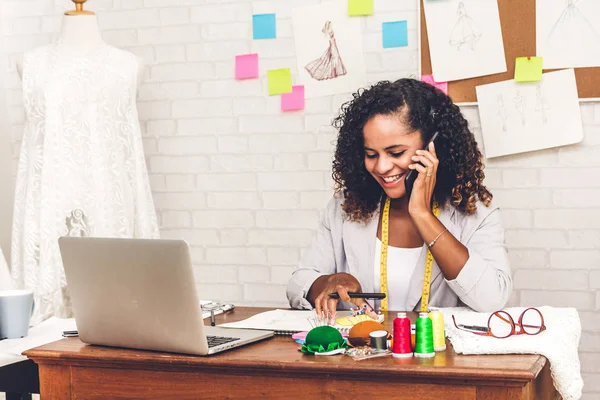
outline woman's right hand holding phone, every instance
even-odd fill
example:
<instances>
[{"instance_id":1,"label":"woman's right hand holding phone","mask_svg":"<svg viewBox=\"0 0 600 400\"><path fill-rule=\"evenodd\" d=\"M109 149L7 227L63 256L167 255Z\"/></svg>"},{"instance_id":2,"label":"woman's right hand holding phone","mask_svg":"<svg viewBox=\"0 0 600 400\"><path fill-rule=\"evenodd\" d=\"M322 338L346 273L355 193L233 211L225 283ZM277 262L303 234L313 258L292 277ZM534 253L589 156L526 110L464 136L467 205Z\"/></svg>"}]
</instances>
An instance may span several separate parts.
<instances>
[{"instance_id":1,"label":"woman's right hand holding phone","mask_svg":"<svg viewBox=\"0 0 600 400\"><path fill-rule=\"evenodd\" d=\"M366 305L368 310L372 311L372 307L367 303L365 299L359 298L350 298L347 292L361 292L361 286L357 279L352 275L347 273L335 273L337 274L325 275L320 277L314 282L309 291L307 297L310 303L314 305L317 314L330 320L335 318L338 300L329 297L329 294L337 292L339 296L339 300L347 302L351 302L361 309Z\"/></svg>"}]
</instances>

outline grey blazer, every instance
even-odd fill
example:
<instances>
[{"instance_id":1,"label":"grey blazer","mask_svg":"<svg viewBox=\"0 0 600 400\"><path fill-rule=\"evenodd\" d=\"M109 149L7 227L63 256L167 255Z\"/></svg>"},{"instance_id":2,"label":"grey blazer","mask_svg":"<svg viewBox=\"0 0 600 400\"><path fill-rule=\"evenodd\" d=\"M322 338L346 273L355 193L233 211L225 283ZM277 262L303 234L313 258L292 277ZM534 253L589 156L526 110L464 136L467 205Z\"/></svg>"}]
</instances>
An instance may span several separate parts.
<instances>
[{"instance_id":1,"label":"grey blazer","mask_svg":"<svg viewBox=\"0 0 600 400\"><path fill-rule=\"evenodd\" d=\"M469 258L455 280L446 280L435 260L432 269L430 298L429 302L430 306L444 307L467 306L479 312L489 312L498 310L504 307L512 291L512 277L504 241L504 232L499 209L493 205L487 207L479 201L475 215L466 215L448 204L440 209L439 219L452 235L468 248ZM310 248L292 275L287 287L287 297L292 308L313 309L306 296L312 284L319 276L342 272L350 273L359 280L363 292L378 292L373 283L375 240L379 219L379 210L366 224L348 221L345 217L341 205L344 199L334 197L323 212ZM408 295L408 303L413 310L420 310L420 305L427 248L424 244L420 259L411 278ZM339 301L338 309L346 309L353 305Z\"/></svg>"}]
</instances>

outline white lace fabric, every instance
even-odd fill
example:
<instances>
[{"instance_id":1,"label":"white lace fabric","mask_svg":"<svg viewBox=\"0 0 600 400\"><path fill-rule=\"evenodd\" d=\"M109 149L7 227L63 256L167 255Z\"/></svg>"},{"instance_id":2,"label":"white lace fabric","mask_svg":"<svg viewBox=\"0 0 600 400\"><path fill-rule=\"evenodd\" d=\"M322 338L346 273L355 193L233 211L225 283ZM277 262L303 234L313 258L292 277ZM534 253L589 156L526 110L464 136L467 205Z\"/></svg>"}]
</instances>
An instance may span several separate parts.
<instances>
[{"instance_id":1,"label":"white lace fabric","mask_svg":"<svg viewBox=\"0 0 600 400\"><path fill-rule=\"evenodd\" d=\"M582 397L583 381L581 376L578 349L581 333L581 325L577 310L573 308L556 308L546 306L537 308L542 313L547 329L537 335L516 335L501 339L474 334L456 328L452 320L454 314L457 324L465 325L475 325L487 327L489 317L491 313L479 313L466 308L436 308L444 314L444 322L447 336L451 342L456 353L468 355L473 354L540 354L545 356L550 364L551 373L555 387L564 400L576 400ZM526 308L521 307L503 309L517 322L519 317Z\"/></svg>"},{"instance_id":2,"label":"white lace fabric","mask_svg":"<svg viewBox=\"0 0 600 400\"><path fill-rule=\"evenodd\" d=\"M12 252L11 273L17 287L34 290L35 308L31 321L32 327L53 316L66 318L72 315L58 243L59 236L131 237L159 238L159 230L147 173L136 106L137 74L137 61L134 55L102 43L95 46L86 54L71 57L58 42L25 53L23 61L23 92L26 121L17 174L12 235Z\"/></svg>"}]
</instances>

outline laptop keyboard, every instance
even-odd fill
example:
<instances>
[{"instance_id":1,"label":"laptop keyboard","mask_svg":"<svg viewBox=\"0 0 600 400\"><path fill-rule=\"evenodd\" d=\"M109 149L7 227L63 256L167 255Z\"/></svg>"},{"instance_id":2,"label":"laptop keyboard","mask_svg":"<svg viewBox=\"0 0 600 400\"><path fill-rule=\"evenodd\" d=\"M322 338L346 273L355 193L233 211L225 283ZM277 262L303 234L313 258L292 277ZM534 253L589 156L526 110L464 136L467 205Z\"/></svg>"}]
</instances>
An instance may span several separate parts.
<instances>
[{"instance_id":1,"label":"laptop keyboard","mask_svg":"<svg viewBox=\"0 0 600 400\"><path fill-rule=\"evenodd\" d=\"M213 336L207 335L207 339L208 345L209 348L218 346L227 343L238 340L241 338L229 337L217 336Z\"/></svg>"}]
</instances>

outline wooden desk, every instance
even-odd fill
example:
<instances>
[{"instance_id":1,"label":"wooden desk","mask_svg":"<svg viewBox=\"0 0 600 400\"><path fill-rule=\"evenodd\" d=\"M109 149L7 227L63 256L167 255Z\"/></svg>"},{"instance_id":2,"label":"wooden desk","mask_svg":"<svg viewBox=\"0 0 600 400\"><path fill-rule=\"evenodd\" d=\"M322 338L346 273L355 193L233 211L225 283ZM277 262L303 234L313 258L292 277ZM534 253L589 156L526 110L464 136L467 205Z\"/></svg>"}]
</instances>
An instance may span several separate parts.
<instances>
[{"instance_id":1,"label":"wooden desk","mask_svg":"<svg viewBox=\"0 0 600 400\"><path fill-rule=\"evenodd\" d=\"M77 338L65 339L30 350L23 353L39 365L41 400L60 399L229 399L364 399L472 399L476 400L517 399L553 399L557 396L552 384L548 363L543 356L533 355L473 356L457 356L450 345L447 351L439 353L432 359L397 359L387 357L358 361L343 355L328 357L303 355L289 336L280 336L210 357L198 357L85 345ZM217 323L236 321L265 310L258 308L239 308L232 312L218 316ZM386 324L391 328L392 319L386 318Z\"/></svg>"}]
</instances>

